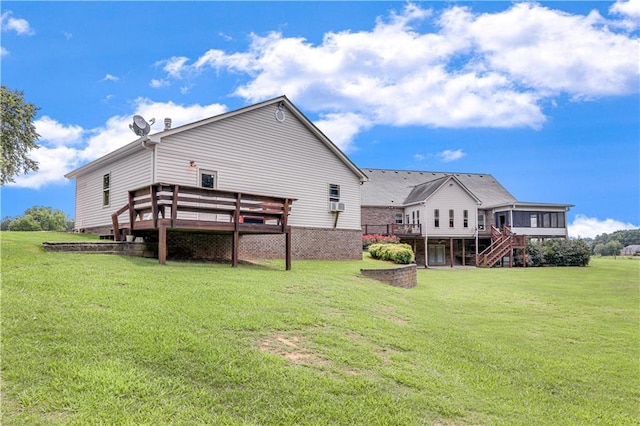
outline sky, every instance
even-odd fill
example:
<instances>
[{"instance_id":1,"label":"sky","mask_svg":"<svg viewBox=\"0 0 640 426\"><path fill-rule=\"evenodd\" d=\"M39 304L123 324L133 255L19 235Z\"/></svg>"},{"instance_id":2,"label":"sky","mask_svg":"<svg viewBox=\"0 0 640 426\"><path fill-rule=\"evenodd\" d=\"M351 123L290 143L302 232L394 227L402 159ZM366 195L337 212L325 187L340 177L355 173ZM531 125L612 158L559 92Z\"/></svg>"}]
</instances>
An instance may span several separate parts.
<instances>
[{"instance_id":1,"label":"sky","mask_svg":"<svg viewBox=\"0 0 640 426\"><path fill-rule=\"evenodd\" d=\"M367 168L491 174L520 201L574 204L567 217L570 236L586 238L640 225L640 0L604 2L455 2L346 1L340 2L22 2L1 1L0 55L2 85L24 92L25 100L40 107L35 121L40 148L31 153L41 167L1 188L1 216L17 217L32 205L50 206L74 217L75 182L64 177L66 173L136 139L128 127L134 114L157 119L151 131L161 131L164 117L172 117L174 127L282 95L286 96L366 173Z\"/></svg>"}]
</instances>

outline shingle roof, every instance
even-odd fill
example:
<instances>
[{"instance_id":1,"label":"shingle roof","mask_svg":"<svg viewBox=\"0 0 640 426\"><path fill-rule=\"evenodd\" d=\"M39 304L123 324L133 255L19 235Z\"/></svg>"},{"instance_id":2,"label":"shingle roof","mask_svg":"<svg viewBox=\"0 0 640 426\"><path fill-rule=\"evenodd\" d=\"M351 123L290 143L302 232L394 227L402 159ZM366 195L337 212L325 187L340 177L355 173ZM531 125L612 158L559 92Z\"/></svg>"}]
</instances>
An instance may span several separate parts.
<instances>
[{"instance_id":1,"label":"shingle roof","mask_svg":"<svg viewBox=\"0 0 640 426\"><path fill-rule=\"evenodd\" d=\"M451 175L455 176L463 185L481 201L483 207L508 203L517 201L491 174L463 173L450 173L440 172L374 169L362 168L363 172L368 176L369 180L362 185L361 198L363 206L403 206L415 189L412 199L416 196L421 196L417 191L425 190L425 194L438 188L437 182L442 183L441 179ZM415 188L419 185L423 188Z\"/></svg>"},{"instance_id":2,"label":"shingle roof","mask_svg":"<svg viewBox=\"0 0 640 426\"><path fill-rule=\"evenodd\" d=\"M414 186L403 203L403 204L407 205L418 202L426 200L430 196L448 179L448 176L439 178Z\"/></svg>"}]
</instances>

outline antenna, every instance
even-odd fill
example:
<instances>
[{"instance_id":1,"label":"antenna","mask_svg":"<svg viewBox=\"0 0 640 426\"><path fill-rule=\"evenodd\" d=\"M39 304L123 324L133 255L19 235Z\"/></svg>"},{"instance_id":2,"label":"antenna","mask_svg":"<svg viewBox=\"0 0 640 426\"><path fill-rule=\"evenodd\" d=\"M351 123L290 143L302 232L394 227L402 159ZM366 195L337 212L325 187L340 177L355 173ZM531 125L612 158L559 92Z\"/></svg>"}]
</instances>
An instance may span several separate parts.
<instances>
[{"instance_id":1,"label":"antenna","mask_svg":"<svg viewBox=\"0 0 640 426\"><path fill-rule=\"evenodd\" d=\"M142 116L138 115L133 115L133 123L129 125L129 128L137 135L141 137L145 136L149 134L151 125L155 124L155 120L153 117L148 123Z\"/></svg>"}]
</instances>

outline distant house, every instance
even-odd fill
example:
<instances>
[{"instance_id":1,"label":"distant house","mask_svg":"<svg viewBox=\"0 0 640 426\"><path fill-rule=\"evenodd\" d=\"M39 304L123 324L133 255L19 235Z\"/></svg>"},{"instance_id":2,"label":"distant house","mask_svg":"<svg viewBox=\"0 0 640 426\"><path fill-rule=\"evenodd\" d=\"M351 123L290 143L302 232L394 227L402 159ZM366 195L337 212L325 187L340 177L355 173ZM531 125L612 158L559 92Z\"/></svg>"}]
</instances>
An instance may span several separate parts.
<instances>
[{"instance_id":1,"label":"distant house","mask_svg":"<svg viewBox=\"0 0 640 426\"><path fill-rule=\"evenodd\" d=\"M168 119L164 130L135 140L125 146L71 172L65 176L76 180L75 226L79 232L134 234L148 239L159 238L169 257L229 258L234 253L247 258L282 257L285 245L289 245L294 259L361 259L360 188L367 179L364 173L293 105L288 98L282 96L268 101L171 129ZM114 222L119 229L112 230Z\"/></svg>"},{"instance_id":2,"label":"distant house","mask_svg":"<svg viewBox=\"0 0 640 426\"><path fill-rule=\"evenodd\" d=\"M362 225L364 234L394 234L413 246L417 263L427 266L443 266L466 265L491 266L507 257L512 260L515 251L525 251L525 237L532 237L537 239L556 238L567 238L566 213L573 205L567 204L533 203L517 201L491 174L452 173L373 169L363 169L370 180L362 186Z\"/></svg>"},{"instance_id":3,"label":"distant house","mask_svg":"<svg viewBox=\"0 0 640 426\"><path fill-rule=\"evenodd\" d=\"M640 245L629 245L620 250L620 255L625 256L640 256Z\"/></svg>"}]
</instances>

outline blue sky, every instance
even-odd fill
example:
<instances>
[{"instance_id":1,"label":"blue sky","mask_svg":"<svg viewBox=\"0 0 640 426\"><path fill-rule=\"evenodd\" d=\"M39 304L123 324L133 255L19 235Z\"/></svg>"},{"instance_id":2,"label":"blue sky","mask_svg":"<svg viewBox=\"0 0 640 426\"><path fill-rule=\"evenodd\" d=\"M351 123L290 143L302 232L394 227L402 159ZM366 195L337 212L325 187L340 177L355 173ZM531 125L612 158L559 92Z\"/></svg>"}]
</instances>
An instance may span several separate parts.
<instances>
[{"instance_id":1,"label":"blue sky","mask_svg":"<svg viewBox=\"0 0 640 426\"><path fill-rule=\"evenodd\" d=\"M585 237L640 226L640 45L639 40L640 0L612 2L140 2L1 2L1 84L24 92L26 100L41 107L36 122L41 148L32 154L40 163L40 171L16 178L16 182L2 188L1 216L18 216L32 205L48 205L74 216L74 182L64 178L64 174L135 139L128 126L134 113L158 120L152 130L161 131L163 117L172 117L176 126L285 94L360 167L493 174L519 201L575 204L568 217L571 235Z\"/></svg>"}]
</instances>

